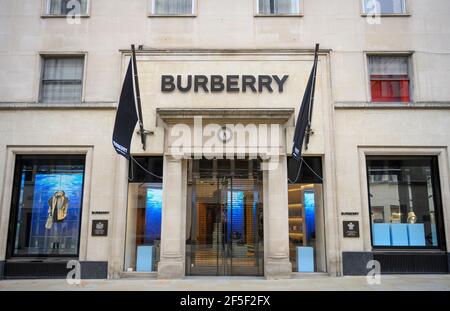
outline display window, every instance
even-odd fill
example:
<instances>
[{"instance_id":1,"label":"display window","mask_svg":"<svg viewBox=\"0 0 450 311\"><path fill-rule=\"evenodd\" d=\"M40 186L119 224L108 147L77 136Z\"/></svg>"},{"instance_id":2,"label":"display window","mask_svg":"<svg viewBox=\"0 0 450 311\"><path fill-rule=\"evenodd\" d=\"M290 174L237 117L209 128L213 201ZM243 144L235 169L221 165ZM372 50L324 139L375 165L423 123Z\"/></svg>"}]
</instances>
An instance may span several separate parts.
<instances>
[{"instance_id":1,"label":"display window","mask_svg":"<svg viewBox=\"0 0 450 311\"><path fill-rule=\"evenodd\" d=\"M85 168L85 155L17 155L15 169L12 203L8 240L8 257L78 257L79 248Z\"/></svg>"},{"instance_id":2,"label":"display window","mask_svg":"<svg viewBox=\"0 0 450 311\"><path fill-rule=\"evenodd\" d=\"M163 157L135 157L133 161L130 161L130 176L128 194L127 228L125 258L125 271L130 272L151 272L156 271L159 260L161 236L162 202L163 194L162 183Z\"/></svg>"},{"instance_id":3,"label":"display window","mask_svg":"<svg viewBox=\"0 0 450 311\"><path fill-rule=\"evenodd\" d=\"M404 157L379 157L369 156L367 160L367 172L371 222L372 244L374 248L434 248L439 249L444 248L444 226L442 220L442 207L439 181L437 157L432 156Z\"/></svg>"},{"instance_id":4,"label":"display window","mask_svg":"<svg viewBox=\"0 0 450 311\"><path fill-rule=\"evenodd\" d=\"M296 177L288 182L288 190L289 239L290 256L293 272L326 272L325 247L324 224L323 204L322 169L320 157L304 157L302 164L293 159L288 160L288 175Z\"/></svg>"}]
</instances>

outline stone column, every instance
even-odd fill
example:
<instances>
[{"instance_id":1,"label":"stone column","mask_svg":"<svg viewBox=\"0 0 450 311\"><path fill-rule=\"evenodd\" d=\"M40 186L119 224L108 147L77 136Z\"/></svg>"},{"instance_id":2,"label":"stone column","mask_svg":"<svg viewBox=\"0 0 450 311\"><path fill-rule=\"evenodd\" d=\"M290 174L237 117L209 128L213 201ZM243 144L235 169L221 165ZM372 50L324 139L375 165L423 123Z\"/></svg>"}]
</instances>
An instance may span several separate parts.
<instances>
[{"instance_id":1,"label":"stone column","mask_svg":"<svg viewBox=\"0 0 450 311\"><path fill-rule=\"evenodd\" d=\"M114 155L116 167L116 173L114 185L114 204L112 213L111 228L111 233L109 239L109 244L111 256L109 259L109 277L116 279L120 278L120 274L124 269L124 265L125 239L126 229L127 209L128 179L128 161L124 158L120 156ZM86 250L84 261L88 258L87 251Z\"/></svg>"},{"instance_id":2,"label":"stone column","mask_svg":"<svg viewBox=\"0 0 450 311\"><path fill-rule=\"evenodd\" d=\"M278 165L266 171L265 176L264 199L265 197L264 208L264 229L265 251L265 277L268 279L277 279L290 278L292 271L292 266L289 259L289 243L288 204L287 173L287 160L285 155L279 157ZM274 166L275 162L270 165Z\"/></svg>"},{"instance_id":3,"label":"stone column","mask_svg":"<svg viewBox=\"0 0 450 311\"><path fill-rule=\"evenodd\" d=\"M176 159L170 156L165 156L164 160L163 183L163 198L162 215L160 261L158 265L158 279L179 279L185 277L185 236L186 214L186 199L184 194L186 193L185 174L183 171L183 163L181 159Z\"/></svg>"}]
</instances>

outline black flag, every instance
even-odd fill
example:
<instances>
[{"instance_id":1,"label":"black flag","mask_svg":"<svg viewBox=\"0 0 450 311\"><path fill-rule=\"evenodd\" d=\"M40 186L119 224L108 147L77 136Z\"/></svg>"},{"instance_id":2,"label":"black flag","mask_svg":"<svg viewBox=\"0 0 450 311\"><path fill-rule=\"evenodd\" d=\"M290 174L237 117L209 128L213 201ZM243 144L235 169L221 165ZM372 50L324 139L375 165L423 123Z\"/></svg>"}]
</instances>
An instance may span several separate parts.
<instances>
[{"instance_id":1,"label":"black flag","mask_svg":"<svg viewBox=\"0 0 450 311\"><path fill-rule=\"evenodd\" d=\"M136 107L133 78L132 59L130 61L124 81L120 97L118 108L116 115L115 123L112 140L113 146L118 154L123 156L129 160L130 158L130 146L135 127L138 121L138 116Z\"/></svg>"},{"instance_id":2,"label":"black flag","mask_svg":"<svg viewBox=\"0 0 450 311\"><path fill-rule=\"evenodd\" d=\"M293 144L292 155L297 161L301 161L301 155L303 143L306 135L306 144L308 143L309 139L311 121L312 111L314 100L315 84L317 68L318 54L319 46L317 43L316 47L313 67L311 72L301 105L300 111L298 115L294 136Z\"/></svg>"}]
</instances>

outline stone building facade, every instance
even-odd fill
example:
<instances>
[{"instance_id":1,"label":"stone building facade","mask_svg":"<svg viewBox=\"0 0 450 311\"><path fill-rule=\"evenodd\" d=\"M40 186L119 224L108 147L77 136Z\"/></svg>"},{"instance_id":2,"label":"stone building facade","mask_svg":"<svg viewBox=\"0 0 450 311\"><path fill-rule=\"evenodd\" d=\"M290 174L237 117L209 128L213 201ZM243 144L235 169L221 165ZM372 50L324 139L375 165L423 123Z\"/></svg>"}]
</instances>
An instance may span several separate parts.
<instances>
[{"instance_id":1,"label":"stone building facade","mask_svg":"<svg viewBox=\"0 0 450 311\"><path fill-rule=\"evenodd\" d=\"M155 277L180 279L186 275L247 275L283 278L309 272L334 276L365 274L379 263L382 273L448 273L450 262L450 183L448 150L450 143L450 4L445 0L381 0L374 5L371 0L227 0L134 0L130 1L108 0L61 1L55 0L0 0L0 261L0 278L65 277L69 261L81 267L81 278ZM138 46L137 62L147 143L144 151L138 133L133 138L130 163L116 154L110 142L122 83L130 57L130 43ZM289 165L295 121L312 66L316 42L320 47L311 136L300 171ZM225 144L238 125L250 132L256 129L257 137L249 134L228 149L204 149L211 137ZM58 217L64 201L56 192L60 191L68 201L67 214ZM181 129L192 134L179 149ZM163 89L166 76L173 77L174 89ZM74 9L80 9L81 17L71 18ZM289 183L289 172L299 178ZM281 86L278 79L288 76Z\"/></svg>"}]
</instances>

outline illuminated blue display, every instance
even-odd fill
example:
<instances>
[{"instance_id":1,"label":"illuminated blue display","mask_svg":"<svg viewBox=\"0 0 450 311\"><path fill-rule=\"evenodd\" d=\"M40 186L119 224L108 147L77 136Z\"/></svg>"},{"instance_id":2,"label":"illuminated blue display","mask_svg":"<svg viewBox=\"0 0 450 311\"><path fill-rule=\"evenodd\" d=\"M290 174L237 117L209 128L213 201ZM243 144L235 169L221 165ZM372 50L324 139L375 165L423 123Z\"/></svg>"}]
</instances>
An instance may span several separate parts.
<instances>
[{"instance_id":1,"label":"illuminated blue display","mask_svg":"<svg viewBox=\"0 0 450 311\"><path fill-rule=\"evenodd\" d=\"M227 202L228 206L227 213L227 217L228 221L227 223L228 229L228 233L229 231L231 237L238 235L239 239L243 239L245 231L244 224L244 191L229 191L228 193Z\"/></svg>"},{"instance_id":2,"label":"illuminated blue display","mask_svg":"<svg viewBox=\"0 0 450 311\"><path fill-rule=\"evenodd\" d=\"M315 193L311 191L305 191L304 194L305 215L306 219L306 231L307 241L311 241L311 238L315 238Z\"/></svg>"},{"instance_id":3,"label":"illuminated blue display","mask_svg":"<svg viewBox=\"0 0 450 311\"><path fill-rule=\"evenodd\" d=\"M148 188L146 194L146 216L145 225L145 244L152 244L156 240L160 240L161 227L162 205L162 189L154 188Z\"/></svg>"},{"instance_id":4,"label":"illuminated blue display","mask_svg":"<svg viewBox=\"0 0 450 311\"><path fill-rule=\"evenodd\" d=\"M67 252L76 252L76 248L78 244L81 205L83 182L83 173L61 173L49 174L37 173L35 176L31 222L30 239L30 244L41 248L44 252L49 246L44 242L49 242L42 238L58 235L58 241L66 241L65 247ZM51 230L46 229L45 225L48 215L48 211L49 207L48 203L49 199L53 197L54 193L62 190L69 201L68 205L67 216L62 222L54 223ZM22 183L21 196L21 201L25 200L22 195L26 195ZM24 174L22 179L24 181Z\"/></svg>"}]
</instances>

